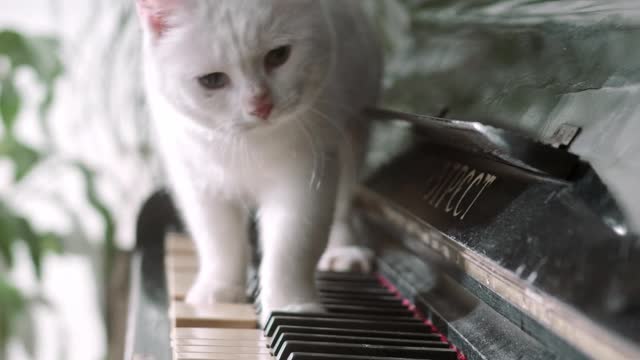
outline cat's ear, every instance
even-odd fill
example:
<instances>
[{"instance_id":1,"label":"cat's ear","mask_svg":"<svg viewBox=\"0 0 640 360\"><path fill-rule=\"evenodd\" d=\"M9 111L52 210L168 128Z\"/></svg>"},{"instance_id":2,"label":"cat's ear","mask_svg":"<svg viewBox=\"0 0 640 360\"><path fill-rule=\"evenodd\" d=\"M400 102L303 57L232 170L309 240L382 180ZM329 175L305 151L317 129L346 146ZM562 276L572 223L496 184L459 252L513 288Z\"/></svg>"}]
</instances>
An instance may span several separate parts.
<instances>
[{"instance_id":1,"label":"cat's ear","mask_svg":"<svg viewBox=\"0 0 640 360\"><path fill-rule=\"evenodd\" d=\"M169 17L189 0L136 0L137 10L143 24L155 37L159 37L167 31L170 25L168 21Z\"/></svg>"}]
</instances>

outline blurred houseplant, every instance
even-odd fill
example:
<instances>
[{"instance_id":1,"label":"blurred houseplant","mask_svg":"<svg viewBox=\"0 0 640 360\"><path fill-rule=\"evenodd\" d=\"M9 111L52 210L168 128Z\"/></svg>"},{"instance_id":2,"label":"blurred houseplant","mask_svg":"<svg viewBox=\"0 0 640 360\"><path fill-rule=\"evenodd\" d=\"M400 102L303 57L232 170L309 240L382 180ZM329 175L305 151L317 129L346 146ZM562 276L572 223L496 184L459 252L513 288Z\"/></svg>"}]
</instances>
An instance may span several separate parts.
<instances>
[{"instance_id":1,"label":"blurred houseplant","mask_svg":"<svg viewBox=\"0 0 640 360\"><path fill-rule=\"evenodd\" d=\"M15 129L23 101L23 97L16 85L17 73L27 68L35 73L39 82L45 87L46 94L40 105L41 125L47 127L44 119L54 96L54 82L63 69L56 55L56 42L50 38L28 38L14 31L5 30L0 33L0 57L2 61L0 69L0 117L2 121L2 136L0 140L0 159L11 161L13 170L11 187L20 186L21 182L42 159L45 154L21 142L16 135ZM29 220L14 211L4 198L0 196L0 252L3 268L11 270L14 265L14 245L20 242L25 242L28 248L36 276L41 277L42 258L49 250L60 250L60 242L58 236L50 233L40 233L35 230ZM0 276L0 347L3 351L17 323L28 310L28 299L11 283L4 270Z\"/></svg>"},{"instance_id":2,"label":"blurred houseplant","mask_svg":"<svg viewBox=\"0 0 640 360\"><path fill-rule=\"evenodd\" d=\"M32 303L43 303L36 297L25 295L10 279L9 274L16 264L16 249L25 245L28 250L34 273L39 280L42 276L43 258L50 252L62 252L64 235L38 230L33 221L33 215L23 214L16 210L9 195L14 191L19 190L31 173L47 162L66 162L80 173L84 181L87 201L97 211L104 223L105 256L102 262L106 269L97 269L98 273L108 276L111 258L115 248L114 239L115 225L109 210L100 199L95 190L95 181L93 172L89 166L74 160L65 160L59 153L51 137L47 116L54 99L56 81L64 71L56 39L50 37L28 36L19 32L10 30L0 30L0 163L10 163L8 174L0 173L9 177L8 188L0 189L0 358L5 358L8 341L14 336L19 326L24 328L24 322L31 322L30 312ZM39 96L40 92L44 95L38 100L38 111L39 131L44 140L40 146L32 146L21 140L17 128L29 96ZM36 82L39 91L22 91L18 85L18 73L30 72ZM26 342L26 351L33 351L33 344ZM26 328L34 328L27 323Z\"/></svg>"}]
</instances>

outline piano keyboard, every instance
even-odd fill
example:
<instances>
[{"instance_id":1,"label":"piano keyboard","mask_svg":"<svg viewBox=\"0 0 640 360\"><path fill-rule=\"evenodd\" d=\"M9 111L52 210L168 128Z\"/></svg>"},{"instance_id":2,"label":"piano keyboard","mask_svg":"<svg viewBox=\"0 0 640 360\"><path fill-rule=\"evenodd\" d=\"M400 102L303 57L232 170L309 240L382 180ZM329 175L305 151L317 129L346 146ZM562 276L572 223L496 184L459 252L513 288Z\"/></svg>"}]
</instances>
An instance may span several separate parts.
<instances>
[{"instance_id":1,"label":"piano keyboard","mask_svg":"<svg viewBox=\"0 0 640 360\"><path fill-rule=\"evenodd\" d=\"M267 359L290 360L320 360L357 359L391 360L412 359L459 360L465 358L447 340L386 282L373 275L329 273L317 273L317 282L320 299L327 313L297 313L273 312L263 330L258 329L257 309L251 304L220 304L194 307L184 302L185 295L194 279L198 267L194 248L190 240L180 235L170 234L166 240L165 263L168 293L170 298L169 315L171 322L171 344L174 360L258 360ZM252 299L258 303L260 289L256 281L250 285Z\"/></svg>"}]
</instances>

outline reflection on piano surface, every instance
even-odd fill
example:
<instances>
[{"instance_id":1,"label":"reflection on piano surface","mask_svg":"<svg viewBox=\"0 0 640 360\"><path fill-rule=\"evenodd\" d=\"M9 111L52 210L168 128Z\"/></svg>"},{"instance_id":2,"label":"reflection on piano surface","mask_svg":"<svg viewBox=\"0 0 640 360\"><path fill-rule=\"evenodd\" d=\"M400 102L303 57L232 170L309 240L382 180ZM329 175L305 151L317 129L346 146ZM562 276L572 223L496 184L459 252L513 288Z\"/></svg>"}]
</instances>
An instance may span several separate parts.
<instances>
[{"instance_id":1,"label":"reflection on piano surface","mask_svg":"<svg viewBox=\"0 0 640 360\"><path fill-rule=\"evenodd\" d=\"M169 196L158 192L147 202L139 217L137 246L132 275L128 358L145 359L379 359L640 359L640 292L636 277L640 272L638 237L631 231L617 205L590 166L560 148L548 146L482 124L439 119L375 110L370 116L404 121L401 150L377 166L359 192L354 220L359 224L360 234L377 252L377 276L319 273L316 280L327 313L309 314L274 313L262 331L258 329L254 305L234 304L195 309L181 302L198 266L190 242L168 231L180 228ZM261 290L256 278L248 292L257 299Z\"/></svg>"}]
</instances>

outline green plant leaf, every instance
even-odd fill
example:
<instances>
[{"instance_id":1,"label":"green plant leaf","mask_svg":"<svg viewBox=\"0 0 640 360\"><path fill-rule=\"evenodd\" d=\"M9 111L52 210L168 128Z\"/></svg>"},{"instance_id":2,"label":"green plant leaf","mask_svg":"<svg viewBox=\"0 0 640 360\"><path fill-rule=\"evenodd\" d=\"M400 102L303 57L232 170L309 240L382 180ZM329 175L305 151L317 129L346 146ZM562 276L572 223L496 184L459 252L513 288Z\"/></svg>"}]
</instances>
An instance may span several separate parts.
<instances>
[{"instance_id":1,"label":"green plant leaf","mask_svg":"<svg viewBox=\"0 0 640 360\"><path fill-rule=\"evenodd\" d=\"M39 106L40 123L42 131L47 138L51 140L51 133L49 125L47 121L50 108L53 103L54 97L54 90L52 86L47 89L45 96Z\"/></svg>"},{"instance_id":2,"label":"green plant leaf","mask_svg":"<svg viewBox=\"0 0 640 360\"><path fill-rule=\"evenodd\" d=\"M57 254L62 254L64 249L63 248L63 242L60 236L56 234L48 232L48 233L41 234L39 235L42 248L44 252L51 252Z\"/></svg>"},{"instance_id":3,"label":"green plant leaf","mask_svg":"<svg viewBox=\"0 0 640 360\"><path fill-rule=\"evenodd\" d=\"M36 73L42 82L46 84L51 83L61 74L63 67L61 62L58 57L53 55L58 53L59 43L55 38L39 36L29 37L23 35L15 31L9 30L4 30L0 32L0 56L6 56L9 60L14 70L22 66L26 66L32 68Z\"/></svg>"},{"instance_id":4,"label":"green plant leaf","mask_svg":"<svg viewBox=\"0 0 640 360\"><path fill-rule=\"evenodd\" d=\"M18 68L27 67L33 70L45 88L45 95L39 107L41 126L46 136L51 135L46 121L48 112L52 103L56 79L63 73L64 67L58 55L59 51L59 44L56 38L40 36L25 36L16 31L6 30L0 32L0 57L6 57L9 61L11 68L9 77L3 81L8 83L6 105L0 103L0 110L6 109L7 115L1 114L6 128L10 130L17 115L20 103L20 96L12 97L11 95L18 95L14 86L12 76ZM13 105L19 105L15 110Z\"/></svg>"},{"instance_id":5,"label":"green plant leaf","mask_svg":"<svg viewBox=\"0 0 640 360\"><path fill-rule=\"evenodd\" d=\"M16 223L16 217L14 212L7 206L4 203L0 202L0 252L5 263L10 268L12 268L14 263L12 246L17 240L19 238Z\"/></svg>"},{"instance_id":6,"label":"green plant leaf","mask_svg":"<svg viewBox=\"0 0 640 360\"><path fill-rule=\"evenodd\" d=\"M21 106L21 98L15 86L13 76L11 75L2 80L0 91L0 118L2 119L6 133L11 133Z\"/></svg>"},{"instance_id":7,"label":"green plant leaf","mask_svg":"<svg viewBox=\"0 0 640 360\"><path fill-rule=\"evenodd\" d=\"M0 139L0 159L7 158L13 163L15 184L19 182L41 161L43 156L40 152L16 139L13 132L19 117L24 97L16 88L15 74L23 68L33 72L44 89L44 97L39 105L40 122L46 136L50 137L47 124L47 116L55 95L55 82L63 71L63 67L59 57L58 42L52 37L26 36L13 30L0 30L0 61L9 65L8 71L0 73L0 126L4 131L4 137ZM0 199L0 262L4 263L11 269L14 264L13 248L17 242L24 242L27 246L36 275L40 277L42 273L42 263L45 255L50 252L62 252L62 241L58 235L51 233L40 233L34 229L28 218L22 217L15 212ZM20 292L0 272L0 358L4 358L7 342L19 325L29 321L27 302Z\"/></svg>"},{"instance_id":8,"label":"green plant leaf","mask_svg":"<svg viewBox=\"0 0 640 360\"><path fill-rule=\"evenodd\" d=\"M44 83L50 85L63 71L63 67L62 63L57 55L59 52L59 44L56 38L37 36L39 37L28 37L27 42L31 57L30 64L34 69Z\"/></svg>"},{"instance_id":9,"label":"green plant leaf","mask_svg":"<svg viewBox=\"0 0 640 360\"><path fill-rule=\"evenodd\" d=\"M0 55L6 55L14 68L23 65L28 65L31 57L29 53L29 48L24 37L17 32L10 30L0 31Z\"/></svg>"},{"instance_id":10,"label":"green plant leaf","mask_svg":"<svg viewBox=\"0 0 640 360\"><path fill-rule=\"evenodd\" d=\"M47 252L62 253L62 242L59 236L53 233L37 233L27 219L14 212L10 207L0 202L0 252L2 258L10 269L13 265L13 260L12 247L18 241L24 241L27 245L36 276L40 279L42 272L42 260Z\"/></svg>"},{"instance_id":11,"label":"green plant leaf","mask_svg":"<svg viewBox=\"0 0 640 360\"><path fill-rule=\"evenodd\" d=\"M40 237L38 235L34 230L31 225L26 219L17 216L16 221L16 226L20 237L27 245L36 276L40 280L42 273L42 267L43 249Z\"/></svg>"},{"instance_id":12,"label":"green plant leaf","mask_svg":"<svg viewBox=\"0 0 640 360\"><path fill-rule=\"evenodd\" d=\"M58 56L59 45L57 39L46 37L31 37L28 42L30 49L32 58L31 65L39 77L41 81L45 86L45 95L39 106L39 111L42 129L46 136L50 136L50 131L46 121L49 110L53 102L55 91L55 82L59 76L63 73L64 69L62 62Z\"/></svg>"},{"instance_id":13,"label":"green plant leaf","mask_svg":"<svg viewBox=\"0 0 640 360\"><path fill-rule=\"evenodd\" d=\"M8 157L14 163L14 181L19 182L36 166L43 156L36 150L26 145L21 143L12 137L10 136L6 136L0 143L0 156Z\"/></svg>"},{"instance_id":14,"label":"green plant leaf","mask_svg":"<svg viewBox=\"0 0 640 360\"><path fill-rule=\"evenodd\" d=\"M8 267L12 269L14 261L12 249L13 243L17 237L16 232L15 222L13 221L13 217L8 208L7 208L0 202L0 254L3 260Z\"/></svg>"},{"instance_id":15,"label":"green plant leaf","mask_svg":"<svg viewBox=\"0 0 640 360\"><path fill-rule=\"evenodd\" d=\"M74 165L79 169L84 179L86 196L90 204L98 213L104 224L104 240L105 252L104 256L105 262L105 274L111 274L111 263L116 250L115 237L116 225L112 215L105 203L100 198L97 192L96 186L96 177L94 171L83 164L76 162Z\"/></svg>"},{"instance_id":16,"label":"green plant leaf","mask_svg":"<svg viewBox=\"0 0 640 360\"><path fill-rule=\"evenodd\" d=\"M20 217L16 217L16 226L18 231L18 235L27 245L36 276L39 280L42 275L42 263L45 254L49 251L53 251L58 253L62 252L61 240L58 236L51 233L40 234L35 231L27 219Z\"/></svg>"},{"instance_id":17,"label":"green plant leaf","mask_svg":"<svg viewBox=\"0 0 640 360\"><path fill-rule=\"evenodd\" d=\"M10 284L3 274L0 274L0 351L6 350L6 344L13 334L12 332L15 327L15 323L25 314L27 303L25 297L21 294L19 290Z\"/></svg>"}]
</instances>

